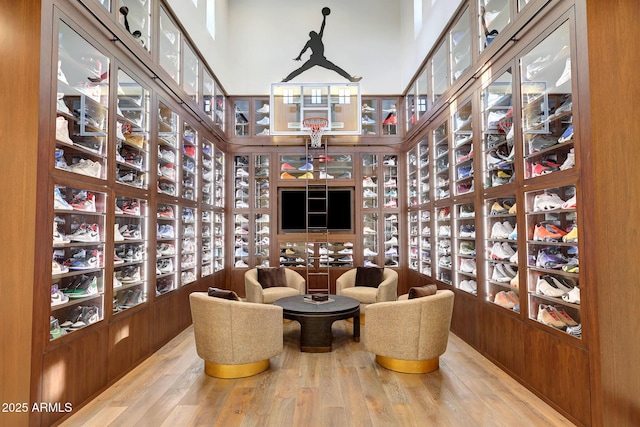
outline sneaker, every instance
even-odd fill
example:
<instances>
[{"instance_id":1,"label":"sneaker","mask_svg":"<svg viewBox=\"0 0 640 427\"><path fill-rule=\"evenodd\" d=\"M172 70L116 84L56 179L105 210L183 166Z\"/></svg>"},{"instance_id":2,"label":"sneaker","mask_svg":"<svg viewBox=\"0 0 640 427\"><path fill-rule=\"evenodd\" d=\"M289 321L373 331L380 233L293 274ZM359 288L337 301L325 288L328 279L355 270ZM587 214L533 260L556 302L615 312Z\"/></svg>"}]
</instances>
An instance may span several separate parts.
<instances>
[{"instance_id":1,"label":"sneaker","mask_svg":"<svg viewBox=\"0 0 640 427\"><path fill-rule=\"evenodd\" d=\"M366 256L377 256L378 254L378 253L373 251L369 248L365 248L363 252L363 255Z\"/></svg>"},{"instance_id":2,"label":"sneaker","mask_svg":"<svg viewBox=\"0 0 640 427\"><path fill-rule=\"evenodd\" d=\"M539 277L536 283L536 292L542 294L546 296L559 298L568 293L563 289L561 289L557 286L560 282L552 276L548 275L544 275Z\"/></svg>"},{"instance_id":3,"label":"sneaker","mask_svg":"<svg viewBox=\"0 0 640 427\"><path fill-rule=\"evenodd\" d=\"M82 275L75 280L66 288L61 291L68 297L72 299L83 298L89 296L98 294L97 280L97 276L90 276Z\"/></svg>"},{"instance_id":4,"label":"sneaker","mask_svg":"<svg viewBox=\"0 0 640 427\"><path fill-rule=\"evenodd\" d=\"M581 324L576 325L578 326L569 326L566 328L566 332L571 335L578 338L581 338L581 334L582 332L581 328Z\"/></svg>"},{"instance_id":5,"label":"sneaker","mask_svg":"<svg viewBox=\"0 0 640 427\"><path fill-rule=\"evenodd\" d=\"M59 115L56 119L56 140L69 144L75 143L69 138L69 132L68 121L63 117Z\"/></svg>"},{"instance_id":6,"label":"sneaker","mask_svg":"<svg viewBox=\"0 0 640 427\"><path fill-rule=\"evenodd\" d=\"M574 149L572 148L568 154L567 152L567 156L565 160L559 168L561 170L565 170L573 168L575 165L575 158Z\"/></svg>"},{"instance_id":7,"label":"sneaker","mask_svg":"<svg viewBox=\"0 0 640 427\"><path fill-rule=\"evenodd\" d=\"M575 304L580 304L580 288L576 286L575 286L567 293L562 296L562 299L567 302Z\"/></svg>"},{"instance_id":8,"label":"sneaker","mask_svg":"<svg viewBox=\"0 0 640 427\"><path fill-rule=\"evenodd\" d=\"M508 296L506 291L499 291L494 297L494 303L508 309L513 309L516 305L516 304L510 296Z\"/></svg>"},{"instance_id":9,"label":"sneaker","mask_svg":"<svg viewBox=\"0 0 640 427\"><path fill-rule=\"evenodd\" d=\"M306 164L298 168L298 170L303 171L313 171L313 165L310 163L306 163Z\"/></svg>"},{"instance_id":10,"label":"sneaker","mask_svg":"<svg viewBox=\"0 0 640 427\"><path fill-rule=\"evenodd\" d=\"M576 197L575 195L562 204L561 208L564 209L575 209L576 207Z\"/></svg>"},{"instance_id":11,"label":"sneaker","mask_svg":"<svg viewBox=\"0 0 640 427\"><path fill-rule=\"evenodd\" d=\"M532 153L538 152L557 144L558 142L557 138L547 135L537 135L532 139L528 142L529 148L529 152Z\"/></svg>"},{"instance_id":12,"label":"sneaker","mask_svg":"<svg viewBox=\"0 0 640 427\"><path fill-rule=\"evenodd\" d=\"M54 209L61 210L73 210L74 208L63 198L59 188L58 187L54 187Z\"/></svg>"},{"instance_id":13,"label":"sneaker","mask_svg":"<svg viewBox=\"0 0 640 427\"><path fill-rule=\"evenodd\" d=\"M534 211L545 211L558 209L563 208L565 201L560 198L557 194L553 193L548 193L544 192L546 193L536 195L534 198Z\"/></svg>"},{"instance_id":14,"label":"sneaker","mask_svg":"<svg viewBox=\"0 0 640 427\"><path fill-rule=\"evenodd\" d=\"M377 193L376 193L368 188L364 190L363 195L364 198L377 198Z\"/></svg>"},{"instance_id":15,"label":"sneaker","mask_svg":"<svg viewBox=\"0 0 640 427\"><path fill-rule=\"evenodd\" d=\"M95 199L94 195L92 193L81 191L75 196L70 205L74 210L86 212L96 212Z\"/></svg>"},{"instance_id":16,"label":"sneaker","mask_svg":"<svg viewBox=\"0 0 640 427\"><path fill-rule=\"evenodd\" d=\"M534 228L533 239L535 241L553 242L557 242L561 240L567 233L552 224L546 223L547 224L542 223L540 224L536 224Z\"/></svg>"},{"instance_id":17,"label":"sneaker","mask_svg":"<svg viewBox=\"0 0 640 427\"><path fill-rule=\"evenodd\" d=\"M363 180L363 187L373 187L373 188L377 187L377 184L373 181L371 177L365 177Z\"/></svg>"},{"instance_id":18,"label":"sneaker","mask_svg":"<svg viewBox=\"0 0 640 427\"><path fill-rule=\"evenodd\" d=\"M55 306L63 304L69 301L69 297L66 295L58 288L58 284L53 284L51 287L51 306Z\"/></svg>"},{"instance_id":19,"label":"sneaker","mask_svg":"<svg viewBox=\"0 0 640 427\"><path fill-rule=\"evenodd\" d=\"M464 259L460 262L460 266L459 268L462 273L476 274L476 264L475 260L469 259Z\"/></svg>"},{"instance_id":20,"label":"sneaker","mask_svg":"<svg viewBox=\"0 0 640 427\"><path fill-rule=\"evenodd\" d=\"M509 235L507 238L510 240L517 240L517 223L516 225L513 229L513 230Z\"/></svg>"},{"instance_id":21,"label":"sneaker","mask_svg":"<svg viewBox=\"0 0 640 427\"><path fill-rule=\"evenodd\" d=\"M309 172L307 172L303 174L299 176L298 175L298 179L313 179L313 173Z\"/></svg>"},{"instance_id":22,"label":"sneaker","mask_svg":"<svg viewBox=\"0 0 640 427\"><path fill-rule=\"evenodd\" d=\"M563 133L561 137L558 139L558 143L562 143L570 141L573 137L574 133L574 127L572 123Z\"/></svg>"},{"instance_id":23,"label":"sneaker","mask_svg":"<svg viewBox=\"0 0 640 427\"><path fill-rule=\"evenodd\" d=\"M319 174L320 179L333 179L334 177L334 176L329 174L324 171L320 171L320 176Z\"/></svg>"},{"instance_id":24,"label":"sneaker","mask_svg":"<svg viewBox=\"0 0 640 427\"><path fill-rule=\"evenodd\" d=\"M562 306L556 306L551 306L551 309L555 311L555 313L566 325L571 327L575 327L579 325L565 310Z\"/></svg>"},{"instance_id":25,"label":"sneaker","mask_svg":"<svg viewBox=\"0 0 640 427\"><path fill-rule=\"evenodd\" d=\"M121 234L119 224L115 223L117 224L114 224L114 241L117 242L121 242L125 240L123 235Z\"/></svg>"},{"instance_id":26,"label":"sneaker","mask_svg":"<svg viewBox=\"0 0 640 427\"><path fill-rule=\"evenodd\" d=\"M566 61L564 70L562 74L558 80L556 82L556 87L558 87L567 82L571 79L571 58L567 58Z\"/></svg>"},{"instance_id":27,"label":"sneaker","mask_svg":"<svg viewBox=\"0 0 640 427\"><path fill-rule=\"evenodd\" d=\"M297 178L295 176L290 174L287 172L283 172L280 176L281 179L293 179Z\"/></svg>"},{"instance_id":28,"label":"sneaker","mask_svg":"<svg viewBox=\"0 0 640 427\"><path fill-rule=\"evenodd\" d=\"M539 306L537 318L538 321L546 325L551 326L558 329L565 329L567 326L565 322L561 320L556 311L555 311L549 306L545 304L540 304Z\"/></svg>"},{"instance_id":29,"label":"sneaker","mask_svg":"<svg viewBox=\"0 0 640 427\"><path fill-rule=\"evenodd\" d=\"M568 233L562 236L562 241L568 243L574 243L578 241L578 236L577 225L574 225Z\"/></svg>"},{"instance_id":30,"label":"sneaker","mask_svg":"<svg viewBox=\"0 0 640 427\"><path fill-rule=\"evenodd\" d=\"M477 294L477 284L475 280L462 280L459 285L459 289L469 293L476 294Z\"/></svg>"},{"instance_id":31,"label":"sneaker","mask_svg":"<svg viewBox=\"0 0 640 427\"><path fill-rule=\"evenodd\" d=\"M265 126L270 124L270 122L269 117L264 117L260 120L255 122L257 123L255 124L261 125L265 125Z\"/></svg>"},{"instance_id":32,"label":"sneaker","mask_svg":"<svg viewBox=\"0 0 640 427\"><path fill-rule=\"evenodd\" d=\"M505 239L509 236L510 232L509 230L505 228L504 223L497 221L499 222L497 222L493 224L491 233L490 237L493 239ZM505 223L509 224L506 220Z\"/></svg>"},{"instance_id":33,"label":"sneaker","mask_svg":"<svg viewBox=\"0 0 640 427\"><path fill-rule=\"evenodd\" d=\"M99 229L97 224L93 224L91 225L83 223L75 231L75 232L69 235L69 240L75 242L99 242L100 240Z\"/></svg>"},{"instance_id":34,"label":"sneaker","mask_svg":"<svg viewBox=\"0 0 640 427\"><path fill-rule=\"evenodd\" d=\"M536 260L536 266L540 268L553 269L559 269L563 267L568 261L559 251L555 251L550 248L542 248L538 253Z\"/></svg>"},{"instance_id":35,"label":"sneaker","mask_svg":"<svg viewBox=\"0 0 640 427\"><path fill-rule=\"evenodd\" d=\"M267 114L270 112L270 108L269 104L264 104L262 107L256 110L257 113Z\"/></svg>"}]
</instances>

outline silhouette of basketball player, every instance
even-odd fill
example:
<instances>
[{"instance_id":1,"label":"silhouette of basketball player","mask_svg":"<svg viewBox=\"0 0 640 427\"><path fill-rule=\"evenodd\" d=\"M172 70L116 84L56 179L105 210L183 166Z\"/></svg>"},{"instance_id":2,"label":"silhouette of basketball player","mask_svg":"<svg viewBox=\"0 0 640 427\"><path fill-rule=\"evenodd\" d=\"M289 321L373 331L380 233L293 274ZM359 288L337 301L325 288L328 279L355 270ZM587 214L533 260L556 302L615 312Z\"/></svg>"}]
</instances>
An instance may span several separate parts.
<instances>
[{"instance_id":1,"label":"silhouette of basketball player","mask_svg":"<svg viewBox=\"0 0 640 427\"><path fill-rule=\"evenodd\" d=\"M361 80L361 77L350 76L347 72L330 61L324 56L324 46L322 39L326 21L326 16L330 14L330 9L326 7L322 9L323 19L319 34L312 30L309 34L310 38L305 45L299 54L294 60L296 61L300 61L303 54L309 49L311 49L312 53L309 59L300 67L289 74L289 75L281 81L286 83L303 72L317 65L336 72L347 79L352 82L357 82Z\"/></svg>"}]
</instances>

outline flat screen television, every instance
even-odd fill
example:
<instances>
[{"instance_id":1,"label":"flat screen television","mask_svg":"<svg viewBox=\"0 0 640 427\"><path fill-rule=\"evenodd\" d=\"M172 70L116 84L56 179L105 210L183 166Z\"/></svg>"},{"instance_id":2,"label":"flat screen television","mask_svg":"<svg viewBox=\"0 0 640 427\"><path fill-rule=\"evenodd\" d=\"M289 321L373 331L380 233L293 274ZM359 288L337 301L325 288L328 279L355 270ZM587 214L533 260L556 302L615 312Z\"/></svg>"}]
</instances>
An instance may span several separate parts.
<instances>
[{"instance_id":1,"label":"flat screen television","mask_svg":"<svg viewBox=\"0 0 640 427\"><path fill-rule=\"evenodd\" d=\"M353 200L354 188L329 188L326 200L324 190L309 190L309 195L304 188L281 188L279 192L279 232L284 233L296 233L305 232L308 226L311 232L322 232L326 229L332 232L353 233Z\"/></svg>"}]
</instances>

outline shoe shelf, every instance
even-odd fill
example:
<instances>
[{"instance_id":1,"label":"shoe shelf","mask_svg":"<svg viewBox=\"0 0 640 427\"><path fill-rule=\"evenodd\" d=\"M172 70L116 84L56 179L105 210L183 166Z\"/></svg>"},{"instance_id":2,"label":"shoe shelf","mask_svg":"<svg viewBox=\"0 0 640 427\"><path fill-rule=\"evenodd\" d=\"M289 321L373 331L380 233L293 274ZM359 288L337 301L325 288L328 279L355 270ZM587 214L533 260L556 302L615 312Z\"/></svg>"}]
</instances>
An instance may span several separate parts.
<instances>
[{"instance_id":1,"label":"shoe shelf","mask_svg":"<svg viewBox=\"0 0 640 427\"><path fill-rule=\"evenodd\" d=\"M398 99L381 99L382 118L382 135L398 135L397 116L397 107Z\"/></svg>"},{"instance_id":2,"label":"shoe shelf","mask_svg":"<svg viewBox=\"0 0 640 427\"><path fill-rule=\"evenodd\" d=\"M279 263L280 261L280 266L289 267L306 268L307 266L312 267L314 266L313 261L307 258L314 256L313 243L308 246L306 242L280 242L279 246L280 254ZM331 253L332 256L335 253L332 248L331 250L327 250L327 254ZM334 258L332 262L336 260L333 256L329 258Z\"/></svg>"},{"instance_id":3,"label":"shoe shelf","mask_svg":"<svg viewBox=\"0 0 640 427\"><path fill-rule=\"evenodd\" d=\"M254 158L254 181L253 179L254 194L253 207L256 209L269 209L270 189L270 155L256 155Z\"/></svg>"},{"instance_id":4,"label":"shoe shelf","mask_svg":"<svg viewBox=\"0 0 640 427\"><path fill-rule=\"evenodd\" d=\"M482 135L484 170L484 188L495 188L515 181L515 154L513 133L512 92L512 74L510 68L498 77L481 92L481 100L483 108L482 117Z\"/></svg>"},{"instance_id":5,"label":"shoe shelf","mask_svg":"<svg viewBox=\"0 0 640 427\"><path fill-rule=\"evenodd\" d=\"M375 154L363 154L361 159L362 175L362 207L365 209L374 209L379 207L379 184L378 180L379 172L378 164L379 156Z\"/></svg>"},{"instance_id":6,"label":"shoe shelf","mask_svg":"<svg viewBox=\"0 0 640 427\"><path fill-rule=\"evenodd\" d=\"M144 0L120 0L119 4L121 5L118 16L118 21L127 31L131 33L132 37L138 41L145 50L149 51L150 46L151 24L151 15L150 8L152 2ZM108 8L108 2L104 2L105 6Z\"/></svg>"},{"instance_id":7,"label":"shoe shelf","mask_svg":"<svg viewBox=\"0 0 640 427\"><path fill-rule=\"evenodd\" d=\"M407 203L409 208L417 207L419 203L418 194L419 189L418 187L420 176L419 177L420 172L418 166L418 156L416 155L417 149L416 147L407 154Z\"/></svg>"},{"instance_id":8,"label":"shoe shelf","mask_svg":"<svg viewBox=\"0 0 640 427\"><path fill-rule=\"evenodd\" d=\"M177 289L176 271L178 266L177 254L178 256L178 241L177 222L178 208L176 204L162 202L158 202L156 209L156 222L157 226L156 237L156 295L164 294L173 290Z\"/></svg>"},{"instance_id":9,"label":"shoe shelf","mask_svg":"<svg viewBox=\"0 0 640 427\"><path fill-rule=\"evenodd\" d=\"M383 213L384 239L383 243L384 253L384 267L399 267L399 243L398 239L399 235L398 226L398 213Z\"/></svg>"},{"instance_id":10,"label":"shoe shelf","mask_svg":"<svg viewBox=\"0 0 640 427\"><path fill-rule=\"evenodd\" d=\"M218 208L224 208L225 192L226 185L225 166L225 154L219 150L215 148L214 157L214 179L213 181L215 190L214 195L214 206Z\"/></svg>"},{"instance_id":11,"label":"shoe shelf","mask_svg":"<svg viewBox=\"0 0 640 427\"><path fill-rule=\"evenodd\" d=\"M214 215L214 272L220 271L224 269L225 260L224 241L224 212L216 212L212 215Z\"/></svg>"},{"instance_id":12,"label":"shoe shelf","mask_svg":"<svg viewBox=\"0 0 640 427\"><path fill-rule=\"evenodd\" d=\"M451 83L455 82L471 65L471 38L470 34L471 30L471 25L469 7L462 14L452 28L449 34L451 58L450 57L451 71Z\"/></svg>"},{"instance_id":13,"label":"shoe shelf","mask_svg":"<svg viewBox=\"0 0 640 427\"><path fill-rule=\"evenodd\" d=\"M363 98L361 104L362 135L368 136L371 135L378 135L378 125L377 127L378 119L378 112L377 110L378 100L374 98Z\"/></svg>"},{"instance_id":14,"label":"shoe shelf","mask_svg":"<svg viewBox=\"0 0 640 427\"><path fill-rule=\"evenodd\" d=\"M55 339L103 319L104 297L105 288L104 279L104 252L107 235L105 229L106 220L105 215L107 197L106 193L59 185L55 185L53 190L54 204L54 214L52 248L51 317L51 339Z\"/></svg>"},{"instance_id":15,"label":"shoe shelf","mask_svg":"<svg viewBox=\"0 0 640 427\"><path fill-rule=\"evenodd\" d=\"M270 215L267 213L257 213L254 215L255 233L255 249L254 253L255 257L255 265L262 267L269 267L270 249Z\"/></svg>"},{"instance_id":16,"label":"shoe shelf","mask_svg":"<svg viewBox=\"0 0 640 427\"><path fill-rule=\"evenodd\" d=\"M235 113L234 124L234 132L235 136L250 136L249 125L249 118L250 116L249 111L250 101L248 100L238 99L234 101L234 109Z\"/></svg>"},{"instance_id":17,"label":"shoe shelf","mask_svg":"<svg viewBox=\"0 0 640 427\"><path fill-rule=\"evenodd\" d=\"M253 100L254 116L254 136L266 136L270 135L270 107L268 99L263 98Z\"/></svg>"},{"instance_id":18,"label":"shoe shelf","mask_svg":"<svg viewBox=\"0 0 640 427\"><path fill-rule=\"evenodd\" d=\"M368 212L363 214L363 229L362 233L363 237L363 252L364 266L366 267L370 266L375 267L379 266L379 234L379 214L375 212L370 213Z\"/></svg>"},{"instance_id":19,"label":"shoe shelf","mask_svg":"<svg viewBox=\"0 0 640 427\"><path fill-rule=\"evenodd\" d=\"M237 268L249 268L249 236L250 232L249 217L249 213L235 213L234 231L234 266Z\"/></svg>"},{"instance_id":20,"label":"shoe shelf","mask_svg":"<svg viewBox=\"0 0 640 427\"><path fill-rule=\"evenodd\" d=\"M382 168L383 188L384 192L383 205L382 207L386 209L397 209L399 200L398 192L399 192L397 184L399 182L398 165L398 155L384 155L383 158Z\"/></svg>"},{"instance_id":21,"label":"shoe shelf","mask_svg":"<svg viewBox=\"0 0 640 427\"><path fill-rule=\"evenodd\" d=\"M445 93L448 88L447 51L447 44L444 40L437 49L432 57L429 61L429 67L431 71L432 81L432 89L433 101L434 103Z\"/></svg>"},{"instance_id":22,"label":"shoe shelf","mask_svg":"<svg viewBox=\"0 0 640 427\"><path fill-rule=\"evenodd\" d=\"M576 188L573 184L525 192L527 235L527 261L528 265L527 284L529 311L529 318L555 329L561 330L577 338L581 337L581 323L578 242L578 220L576 206Z\"/></svg>"},{"instance_id":23,"label":"shoe shelf","mask_svg":"<svg viewBox=\"0 0 640 427\"><path fill-rule=\"evenodd\" d=\"M178 27L169 16L169 15L162 6L160 9L160 36L158 41L160 54L159 57L159 64L177 84L179 83L180 71L181 42L182 35Z\"/></svg>"},{"instance_id":24,"label":"shoe shelf","mask_svg":"<svg viewBox=\"0 0 640 427\"><path fill-rule=\"evenodd\" d=\"M198 162L198 140L196 130L188 123L184 121L182 140L182 168L181 172L182 182L181 181L182 187L181 198L195 202L197 193L197 172L199 167Z\"/></svg>"},{"instance_id":25,"label":"shoe shelf","mask_svg":"<svg viewBox=\"0 0 640 427\"><path fill-rule=\"evenodd\" d=\"M432 258L431 230L432 226L431 222L432 216L431 211L428 209L422 209L418 212L420 221L418 231L419 229L419 237L416 243L419 244L419 271L423 274L431 276L433 271Z\"/></svg>"},{"instance_id":26,"label":"shoe shelf","mask_svg":"<svg viewBox=\"0 0 640 427\"><path fill-rule=\"evenodd\" d=\"M214 212L211 210L207 210L203 209L201 213L201 228L200 237L201 235L200 256L201 263L200 265L201 277L206 277L212 274L214 271L213 265L214 265Z\"/></svg>"},{"instance_id":27,"label":"shoe shelf","mask_svg":"<svg viewBox=\"0 0 640 427\"><path fill-rule=\"evenodd\" d=\"M199 68L199 58L194 52L189 43L185 41L183 48L183 65L182 88L193 101L197 103L199 100L198 84L199 80L198 72Z\"/></svg>"},{"instance_id":28,"label":"shoe shelf","mask_svg":"<svg viewBox=\"0 0 640 427\"><path fill-rule=\"evenodd\" d=\"M419 261L420 257L420 235L419 231L420 227L419 219L420 213L417 211L409 211L408 216L408 233L409 251L408 255L409 259L409 268L412 270L419 271L420 267Z\"/></svg>"},{"instance_id":29,"label":"shoe shelf","mask_svg":"<svg viewBox=\"0 0 640 427\"><path fill-rule=\"evenodd\" d=\"M114 248L113 307L113 313L115 314L145 302L148 294L147 274L148 230L148 204L146 200L125 196L116 196L115 203Z\"/></svg>"},{"instance_id":30,"label":"shoe shelf","mask_svg":"<svg viewBox=\"0 0 640 427\"><path fill-rule=\"evenodd\" d=\"M495 38L499 33L503 31L510 22L511 10L511 1L507 0L487 0L484 4L480 6L479 21L479 41L478 45L481 53Z\"/></svg>"},{"instance_id":31,"label":"shoe shelf","mask_svg":"<svg viewBox=\"0 0 640 427\"><path fill-rule=\"evenodd\" d=\"M433 165L434 169L435 187L434 200L440 200L449 198L451 194L450 190L449 161L449 155L448 132L447 122L445 121L433 131L433 139L434 143L432 152L434 158Z\"/></svg>"},{"instance_id":32,"label":"shoe shelf","mask_svg":"<svg viewBox=\"0 0 640 427\"><path fill-rule=\"evenodd\" d=\"M415 82L408 90L406 95L404 99L404 108L405 126L405 130L408 134L416 123L417 120L415 108L415 91L416 93Z\"/></svg>"},{"instance_id":33,"label":"shoe shelf","mask_svg":"<svg viewBox=\"0 0 640 427\"><path fill-rule=\"evenodd\" d=\"M521 89L522 97L522 120L524 164L524 178L531 179L543 175L575 168L574 141L574 129L572 111L572 89L570 48L570 32L569 23L567 22L560 26L546 38L519 59L522 77Z\"/></svg>"},{"instance_id":34,"label":"shoe shelf","mask_svg":"<svg viewBox=\"0 0 640 427\"><path fill-rule=\"evenodd\" d=\"M157 179L157 189L158 193L173 197L177 196L180 189L178 183L179 164L181 157L178 151L178 128L179 118L172 110L163 103L159 102L158 138L157 139L158 151L157 166L158 164Z\"/></svg>"},{"instance_id":35,"label":"shoe shelf","mask_svg":"<svg viewBox=\"0 0 640 427\"><path fill-rule=\"evenodd\" d=\"M197 222L198 214L197 209L190 207L183 206L181 210L180 235L181 236L180 247L180 261L181 283L183 286L196 280L197 276L197 270L198 262L197 258L198 238L199 234L197 230Z\"/></svg>"},{"instance_id":36,"label":"shoe shelf","mask_svg":"<svg viewBox=\"0 0 640 427\"><path fill-rule=\"evenodd\" d=\"M56 146L54 163L56 168L69 172L101 179L106 179L107 132L109 81L101 78L102 74L109 68L109 58L95 48L68 26L61 22L59 28L58 70L56 112ZM81 56L70 53L71 46L84 53ZM73 87L67 82L81 82Z\"/></svg>"},{"instance_id":37,"label":"shoe shelf","mask_svg":"<svg viewBox=\"0 0 640 427\"><path fill-rule=\"evenodd\" d=\"M419 155L418 160L419 174L418 178L419 182L419 196L418 203L422 204L429 203L431 195L430 178L430 166L429 146L428 139L426 138L418 143L418 153Z\"/></svg>"},{"instance_id":38,"label":"shoe shelf","mask_svg":"<svg viewBox=\"0 0 640 427\"><path fill-rule=\"evenodd\" d=\"M455 241L454 239L456 274L457 277L455 282L458 289L472 294L477 295L476 244L476 235L475 208L473 203L463 203L454 205L455 225Z\"/></svg>"},{"instance_id":39,"label":"shoe shelf","mask_svg":"<svg viewBox=\"0 0 640 427\"><path fill-rule=\"evenodd\" d=\"M487 250L485 274L486 282L485 294L488 301L509 310L520 312L519 287L517 221L517 208L515 195L508 195L498 198L489 198L485 200L485 241L484 245Z\"/></svg>"},{"instance_id":40,"label":"shoe shelf","mask_svg":"<svg viewBox=\"0 0 640 427\"><path fill-rule=\"evenodd\" d=\"M122 70L118 70L117 124L116 159L116 182L139 188L147 188L149 159L148 146L148 137L149 91Z\"/></svg>"},{"instance_id":41,"label":"shoe shelf","mask_svg":"<svg viewBox=\"0 0 640 427\"><path fill-rule=\"evenodd\" d=\"M469 101L460 107L454 114L452 121L454 124L454 128L452 140L452 156L455 163L455 195L461 195L473 192L474 187L473 183L474 179L473 160L473 135L471 119L472 113L471 101Z\"/></svg>"},{"instance_id":42,"label":"shoe shelf","mask_svg":"<svg viewBox=\"0 0 640 427\"><path fill-rule=\"evenodd\" d=\"M434 258L436 271L436 278L442 282L449 285L453 285L452 264L452 244L451 221L451 209L448 207L435 207L435 228L436 257Z\"/></svg>"},{"instance_id":43,"label":"shoe shelf","mask_svg":"<svg viewBox=\"0 0 640 427\"><path fill-rule=\"evenodd\" d=\"M214 164L213 154L214 150L213 144L205 139L202 144L202 164L201 171L202 175L201 200L203 205L212 206L214 205L214 170L213 172Z\"/></svg>"}]
</instances>

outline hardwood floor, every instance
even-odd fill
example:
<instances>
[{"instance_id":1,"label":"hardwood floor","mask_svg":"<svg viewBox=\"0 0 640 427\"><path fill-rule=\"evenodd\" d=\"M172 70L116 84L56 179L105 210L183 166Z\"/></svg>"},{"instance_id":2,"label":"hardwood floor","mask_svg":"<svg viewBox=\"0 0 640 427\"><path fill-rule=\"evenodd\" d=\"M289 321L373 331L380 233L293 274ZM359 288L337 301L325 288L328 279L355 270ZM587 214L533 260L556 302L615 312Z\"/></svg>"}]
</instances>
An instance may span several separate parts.
<instances>
[{"instance_id":1,"label":"hardwood floor","mask_svg":"<svg viewBox=\"0 0 640 427\"><path fill-rule=\"evenodd\" d=\"M271 369L256 376L235 380L222 380L205 376L202 360L196 355L192 327L188 328L144 362L64 422L62 426L213 426L306 426L466 426L561 426L573 424L457 337L451 333L447 351L440 359L440 370L423 375L394 373L377 365L372 354L365 351L362 342L356 343L351 338L352 324L340 320L333 325L334 344L332 353L299 353L299 326L296 321L284 324L285 350L271 361ZM361 333L366 334L366 324Z\"/></svg>"}]
</instances>

